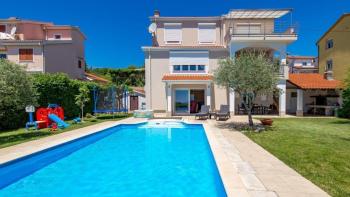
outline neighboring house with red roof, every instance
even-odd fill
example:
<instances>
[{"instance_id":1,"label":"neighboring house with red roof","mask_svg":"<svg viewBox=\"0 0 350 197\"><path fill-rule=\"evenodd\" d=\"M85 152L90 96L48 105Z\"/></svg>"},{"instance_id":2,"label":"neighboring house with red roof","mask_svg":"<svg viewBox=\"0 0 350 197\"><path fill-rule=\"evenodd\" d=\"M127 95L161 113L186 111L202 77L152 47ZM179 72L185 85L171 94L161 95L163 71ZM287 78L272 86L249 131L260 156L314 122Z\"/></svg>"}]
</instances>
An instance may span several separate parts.
<instances>
[{"instance_id":1,"label":"neighboring house with red roof","mask_svg":"<svg viewBox=\"0 0 350 197\"><path fill-rule=\"evenodd\" d=\"M74 79L84 79L85 63L85 50L84 43L86 39L85 35L80 30L78 27L69 25L56 25L52 23L19 19L19 18L12 17L7 19L0 19L0 58L5 58L12 62L22 65L29 72L52 73L62 72L68 74L68 76Z\"/></svg>"},{"instance_id":2,"label":"neighboring house with red roof","mask_svg":"<svg viewBox=\"0 0 350 197\"><path fill-rule=\"evenodd\" d=\"M261 50L265 52L271 57L278 53L281 61L280 78L277 88L281 89L282 93L275 103L272 95L259 95L255 102L259 105L269 106L274 105L275 112L281 115L286 114L286 87L288 76L288 67L286 63L286 47L291 43L297 40L297 35L291 23L279 21L283 17L291 17L290 9L255 9L251 10L232 10L222 16L206 17L162 17L157 10L150 19L151 23L149 28L152 38L152 46L146 46L142 47L145 57L145 78L146 108L159 112L165 112L169 115L188 115L198 113L202 105L209 105L212 110L219 109L222 104L229 105L231 113L238 113L243 99L232 90L217 86L213 81L213 71L218 68L220 58L234 57L242 51L251 50ZM279 25L275 26L276 21Z\"/></svg>"}]
</instances>

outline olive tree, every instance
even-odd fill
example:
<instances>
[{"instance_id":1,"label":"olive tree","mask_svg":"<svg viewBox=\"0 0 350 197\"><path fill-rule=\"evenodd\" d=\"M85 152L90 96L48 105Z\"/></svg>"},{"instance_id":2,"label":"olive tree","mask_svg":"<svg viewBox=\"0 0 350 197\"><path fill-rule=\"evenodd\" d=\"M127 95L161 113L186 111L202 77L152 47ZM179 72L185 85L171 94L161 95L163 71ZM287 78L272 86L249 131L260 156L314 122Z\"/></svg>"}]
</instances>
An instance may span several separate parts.
<instances>
[{"instance_id":1,"label":"olive tree","mask_svg":"<svg viewBox=\"0 0 350 197\"><path fill-rule=\"evenodd\" d=\"M17 128L24 125L26 119L25 116L25 107L28 105L36 105L36 94L31 81L30 77L23 68L22 66L16 64L4 59L0 59L0 130L3 129Z\"/></svg>"},{"instance_id":2,"label":"olive tree","mask_svg":"<svg viewBox=\"0 0 350 197\"><path fill-rule=\"evenodd\" d=\"M274 92L276 86L278 82L278 77L279 65L277 64L264 53L259 51L246 51L248 52L243 52L236 58L229 58L220 60L219 65L220 65L214 72L214 80L216 84L232 89L237 93L243 98L243 104L248 114L249 127L253 126L252 114L252 110L255 98L259 94L265 94Z\"/></svg>"}]
</instances>

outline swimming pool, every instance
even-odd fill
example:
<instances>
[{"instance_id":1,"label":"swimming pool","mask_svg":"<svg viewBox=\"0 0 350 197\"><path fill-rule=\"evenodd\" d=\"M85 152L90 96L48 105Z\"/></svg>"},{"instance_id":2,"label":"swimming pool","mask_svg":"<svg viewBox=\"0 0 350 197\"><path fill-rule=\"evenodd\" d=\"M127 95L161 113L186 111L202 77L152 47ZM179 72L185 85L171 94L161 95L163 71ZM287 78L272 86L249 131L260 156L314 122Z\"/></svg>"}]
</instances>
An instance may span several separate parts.
<instances>
[{"instance_id":1,"label":"swimming pool","mask_svg":"<svg viewBox=\"0 0 350 197\"><path fill-rule=\"evenodd\" d=\"M5 164L0 165L0 196L114 196L226 196L224 188L202 125L188 124L177 122L167 121L163 122L152 122L133 125L120 125L49 149Z\"/></svg>"}]
</instances>

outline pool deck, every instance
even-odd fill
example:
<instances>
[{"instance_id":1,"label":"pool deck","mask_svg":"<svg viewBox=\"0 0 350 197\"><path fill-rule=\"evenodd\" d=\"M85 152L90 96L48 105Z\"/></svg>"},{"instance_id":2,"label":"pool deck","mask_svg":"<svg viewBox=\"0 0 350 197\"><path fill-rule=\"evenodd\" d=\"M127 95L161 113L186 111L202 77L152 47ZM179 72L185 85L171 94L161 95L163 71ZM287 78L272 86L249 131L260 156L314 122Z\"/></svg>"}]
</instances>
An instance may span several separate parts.
<instances>
[{"instance_id":1,"label":"pool deck","mask_svg":"<svg viewBox=\"0 0 350 197\"><path fill-rule=\"evenodd\" d=\"M241 133L228 128L223 128L220 122L213 120L201 121L195 120L191 117L185 117L184 120L190 123L201 123L204 127L223 182L228 196L257 196L261 197L288 196L329 196L329 195L272 155ZM121 124L133 124L147 121L147 119L136 118L128 118L118 121L109 121L47 137L0 149L0 164L31 154L65 142L70 141Z\"/></svg>"}]
</instances>

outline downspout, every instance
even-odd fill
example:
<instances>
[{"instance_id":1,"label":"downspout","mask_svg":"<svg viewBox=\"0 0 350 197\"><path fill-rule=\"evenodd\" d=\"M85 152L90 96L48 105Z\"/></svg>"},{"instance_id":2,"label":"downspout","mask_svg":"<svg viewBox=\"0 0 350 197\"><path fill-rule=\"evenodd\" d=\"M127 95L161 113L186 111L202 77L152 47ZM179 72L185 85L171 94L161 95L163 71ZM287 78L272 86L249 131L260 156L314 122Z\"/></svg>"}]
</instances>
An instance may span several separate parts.
<instances>
[{"instance_id":1,"label":"downspout","mask_svg":"<svg viewBox=\"0 0 350 197\"><path fill-rule=\"evenodd\" d=\"M46 71L45 66L46 68L45 63L45 44L43 40L42 43L42 51L43 65L43 73L47 72Z\"/></svg>"},{"instance_id":2,"label":"downspout","mask_svg":"<svg viewBox=\"0 0 350 197\"><path fill-rule=\"evenodd\" d=\"M43 60L43 73L47 72L46 71L46 66L45 61L46 63L45 59L46 55L45 57L45 41L43 41L42 44L42 54L43 58L42 56ZM43 28L45 32L45 40L47 40L48 39L47 34L47 30L45 27Z\"/></svg>"},{"instance_id":3,"label":"downspout","mask_svg":"<svg viewBox=\"0 0 350 197\"><path fill-rule=\"evenodd\" d=\"M150 79L149 84L150 88L149 86L150 94L149 93L150 98L149 100L150 102L150 109L152 109L152 79L151 75L152 76L151 61L151 51L150 47L148 51L149 67L149 71L150 75L149 73Z\"/></svg>"}]
</instances>

